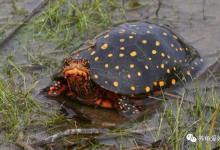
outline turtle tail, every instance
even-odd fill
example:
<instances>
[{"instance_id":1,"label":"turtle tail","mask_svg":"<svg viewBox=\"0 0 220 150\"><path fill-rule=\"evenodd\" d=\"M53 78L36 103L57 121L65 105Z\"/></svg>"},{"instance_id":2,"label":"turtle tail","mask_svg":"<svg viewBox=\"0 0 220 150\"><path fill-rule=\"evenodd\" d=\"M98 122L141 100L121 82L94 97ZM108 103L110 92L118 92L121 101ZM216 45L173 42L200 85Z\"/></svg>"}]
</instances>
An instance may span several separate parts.
<instances>
[{"instance_id":1,"label":"turtle tail","mask_svg":"<svg viewBox=\"0 0 220 150\"><path fill-rule=\"evenodd\" d=\"M220 51L217 51L208 55L201 57L197 51L192 51L191 56L188 60L186 64L181 68L179 68L179 72L178 77L182 79L187 79L184 81L189 81L196 78L204 78L205 76L209 76L210 72L209 74L210 70L211 72L215 71L214 72L218 69L220 64L219 61Z\"/></svg>"},{"instance_id":2,"label":"turtle tail","mask_svg":"<svg viewBox=\"0 0 220 150\"><path fill-rule=\"evenodd\" d=\"M186 80L187 81L193 80L193 79L198 77L204 65L204 58L203 58L198 55L196 57L192 57L181 70L182 78Z\"/></svg>"}]
</instances>

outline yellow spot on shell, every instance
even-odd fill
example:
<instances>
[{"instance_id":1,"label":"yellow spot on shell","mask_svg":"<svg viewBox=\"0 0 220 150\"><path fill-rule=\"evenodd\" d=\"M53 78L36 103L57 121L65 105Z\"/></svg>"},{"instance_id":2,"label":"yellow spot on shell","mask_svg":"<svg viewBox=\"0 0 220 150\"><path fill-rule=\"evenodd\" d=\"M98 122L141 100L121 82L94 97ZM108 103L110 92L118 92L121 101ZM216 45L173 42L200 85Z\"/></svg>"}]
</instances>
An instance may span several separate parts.
<instances>
[{"instance_id":1,"label":"yellow spot on shell","mask_svg":"<svg viewBox=\"0 0 220 150\"><path fill-rule=\"evenodd\" d=\"M120 50L125 50L125 47L120 47Z\"/></svg>"},{"instance_id":2,"label":"yellow spot on shell","mask_svg":"<svg viewBox=\"0 0 220 150\"><path fill-rule=\"evenodd\" d=\"M145 69L149 70L147 69L149 69L148 65L145 65Z\"/></svg>"},{"instance_id":3,"label":"yellow spot on shell","mask_svg":"<svg viewBox=\"0 0 220 150\"><path fill-rule=\"evenodd\" d=\"M155 44L156 46L160 46L160 42L158 41L156 41Z\"/></svg>"},{"instance_id":4,"label":"yellow spot on shell","mask_svg":"<svg viewBox=\"0 0 220 150\"><path fill-rule=\"evenodd\" d=\"M169 35L165 32L163 32L163 35L165 36Z\"/></svg>"},{"instance_id":5,"label":"yellow spot on shell","mask_svg":"<svg viewBox=\"0 0 220 150\"><path fill-rule=\"evenodd\" d=\"M118 70L119 68L118 64L117 66L116 64L115 69Z\"/></svg>"},{"instance_id":6,"label":"yellow spot on shell","mask_svg":"<svg viewBox=\"0 0 220 150\"><path fill-rule=\"evenodd\" d=\"M146 40L142 40L142 42L141 40L142 44L147 44L149 42Z\"/></svg>"},{"instance_id":7,"label":"yellow spot on shell","mask_svg":"<svg viewBox=\"0 0 220 150\"><path fill-rule=\"evenodd\" d=\"M137 75L140 76L142 75L141 72L137 72Z\"/></svg>"},{"instance_id":8,"label":"yellow spot on shell","mask_svg":"<svg viewBox=\"0 0 220 150\"><path fill-rule=\"evenodd\" d=\"M136 33L135 32L131 32L132 35L136 35Z\"/></svg>"},{"instance_id":9,"label":"yellow spot on shell","mask_svg":"<svg viewBox=\"0 0 220 150\"><path fill-rule=\"evenodd\" d=\"M174 40L175 39L177 39L179 38L175 35L173 35Z\"/></svg>"},{"instance_id":10,"label":"yellow spot on shell","mask_svg":"<svg viewBox=\"0 0 220 150\"><path fill-rule=\"evenodd\" d=\"M106 49L108 48L108 44L106 43L104 43L101 47L101 49L105 50Z\"/></svg>"},{"instance_id":11,"label":"yellow spot on shell","mask_svg":"<svg viewBox=\"0 0 220 150\"><path fill-rule=\"evenodd\" d=\"M173 70L176 71L176 67L173 67Z\"/></svg>"},{"instance_id":12,"label":"yellow spot on shell","mask_svg":"<svg viewBox=\"0 0 220 150\"><path fill-rule=\"evenodd\" d=\"M93 55L97 52L93 51L92 50L91 55Z\"/></svg>"},{"instance_id":13,"label":"yellow spot on shell","mask_svg":"<svg viewBox=\"0 0 220 150\"><path fill-rule=\"evenodd\" d=\"M165 82L163 81L159 81L159 86L161 87L165 86Z\"/></svg>"},{"instance_id":14,"label":"yellow spot on shell","mask_svg":"<svg viewBox=\"0 0 220 150\"><path fill-rule=\"evenodd\" d=\"M110 52L108 55L109 58L113 56L112 52L111 54Z\"/></svg>"},{"instance_id":15,"label":"yellow spot on shell","mask_svg":"<svg viewBox=\"0 0 220 150\"><path fill-rule=\"evenodd\" d=\"M130 64L130 68L134 68L136 66L134 64Z\"/></svg>"},{"instance_id":16,"label":"yellow spot on shell","mask_svg":"<svg viewBox=\"0 0 220 150\"><path fill-rule=\"evenodd\" d=\"M107 34L103 37L106 38L110 37L109 36L109 34Z\"/></svg>"},{"instance_id":17,"label":"yellow spot on shell","mask_svg":"<svg viewBox=\"0 0 220 150\"><path fill-rule=\"evenodd\" d=\"M171 80L172 85L175 85L176 84L176 80L174 79Z\"/></svg>"},{"instance_id":18,"label":"yellow spot on shell","mask_svg":"<svg viewBox=\"0 0 220 150\"><path fill-rule=\"evenodd\" d=\"M93 60L98 61L99 59L99 57L95 57L95 59Z\"/></svg>"},{"instance_id":19,"label":"yellow spot on shell","mask_svg":"<svg viewBox=\"0 0 220 150\"><path fill-rule=\"evenodd\" d=\"M129 39L133 39L135 37L133 36L129 36Z\"/></svg>"},{"instance_id":20,"label":"yellow spot on shell","mask_svg":"<svg viewBox=\"0 0 220 150\"><path fill-rule=\"evenodd\" d=\"M113 84L113 86L118 87L119 85L120 84L116 81L114 81Z\"/></svg>"},{"instance_id":21,"label":"yellow spot on shell","mask_svg":"<svg viewBox=\"0 0 220 150\"><path fill-rule=\"evenodd\" d=\"M94 77L96 79L98 79L98 75L95 74Z\"/></svg>"},{"instance_id":22,"label":"yellow spot on shell","mask_svg":"<svg viewBox=\"0 0 220 150\"><path fill-rule=\"evenodd\" d=\"M129 74L126 76L130 79L131 78L131 74Z\"/></svg>"},{"instance_id":23,"label":"yellow spot on shell","mask_svg":"<svg viewBox=\"0 0 220 150\"><path fill-rule=\"evenodd\" d=\"M109 64L105 64L104 67L107 68L109 67Z\"/></svg>"},{"instance_id":24,"label":"yellow spot on shell","mask_svg":"<svg viewBox=\"0 0 220 150\"><path fill-rule=\"evenodd\" d=\"M183 51L183 48L179 48L180 51Z\"/></svg>"},{"instance_id":25,"label":"yellow spot on shell","mask_svg":"<svg viewBox=\"0 0 220 150\"><path fill-rule=\"evenodd\" d=\"M164 63L163 65L162 63L160 67L163 69L165 67Z\"/></svg>"},{"instance_id":26,"label":"yellow spot on shell","mask_svg":"<svg viewBox=\"0 0 220 150\"><path fill-rule=\"evenodd\" d=\"M132 56L133 57L137 55L137 52L136 51L132 51L130 54L130 56Z\"/></svg>"},{"instance_id":27,"label":"yellow spot on shell","mask_svg":"<svg viewBox=\"0 0 220 150\"><path fill-rule=\"evenodd\" d=\"M153 59L150 57L148 57L148 60L151 61Z\"/></svg>"},{"instance_id":28,"label":"yellow spot on shell","mask_svg":"<svg viewBox=\"0 0 220 150\"><path fill-rule=\"evenodd\" d=\"M165 57L165 55L162 51L161 56L164 57Z\"/></svg>"},{"instance_id":29,"label":"yellow spot on shell","mask_svg":"<svg viewBox=\"0 0 220 150\"><path fill-rule=\"evenodd\" d=\"M125 39L120 39L120 42L125 42Z\"/></svg>"},{"instance_id":30,"label":"yellow spot on shell","mask_svg":"<svg viewBox=\"0 0 220 150\"><path fill-rule=\"evenodd\" d=\"M159 84L155 81L154 83L153 81L153 85L156 86Z\"/></svg>"},{"instance_id":31,"label":"yellow spot on shell","mask_svg":"<svg viewBox=\"0 0 220 150\"><path fill-rule=\"evenodd\" d=\"M150 90L151 90L149 86L146 86L145 89L146 92L150 92Z\"/></svg>"},{"instance_id":32,"label":"yellow spot on shell","mask_svg":"<svg viewBox=\"0 0 220 150\"><path fill-rule=\"evenodd\" d=\"M119 57L124 57L124 55L125 54L121 53L120 52Z\"/></svg>"},{"instance_id":33,"label":"yellow spot on shell","mask_svg":"<svg viewBox=\"0 0 220 150\"><path fill-rule=\"evenodd\" d=\"M130 88L133 92L134 91L136 90L135 86L131 86Z\"/></svg>"},{"instance_id":34,"label":"yellow spot on shell","mask_svg":"<svg viewBox=\"0 0 220 150\"><path fill-rule=\"evenodd\" d=\"M165 70L168 72L166 73L170 73L170 69Z\"/></svg>"},{"instance_id":35,"label":"yellow spot on shell","mask_svg":"<svg viewBox=\"0 0 220 150\"><path fill-rule=\"evenodd\" d=\"M156 50L152 50L152 54L155 54L153 55L157 54L157 51Z\"/></svg>"},{"instance_id":36,"label":"yellow spot on shell","mask_svg":"<svg viewBox=\"0 0 220 150\"><path fill-rule=\"evenodd\" d=\"M121 29L120 28L119 33L123 33L127 30L124 29Z\"/></svg>"}]
</instances>

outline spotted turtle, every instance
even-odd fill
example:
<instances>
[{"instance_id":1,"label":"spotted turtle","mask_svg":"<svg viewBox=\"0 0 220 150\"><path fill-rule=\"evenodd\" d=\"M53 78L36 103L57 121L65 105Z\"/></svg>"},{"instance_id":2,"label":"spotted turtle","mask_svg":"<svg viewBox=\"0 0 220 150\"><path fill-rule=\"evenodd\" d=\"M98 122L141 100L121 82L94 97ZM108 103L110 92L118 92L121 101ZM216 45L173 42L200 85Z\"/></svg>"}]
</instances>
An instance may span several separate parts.
<instances>
[{"instance_id":1,"label":"spotted turtle","mask_svg":"<svg viewBox=\"0 0 220 150\"><path fill-rule=\"evenodd\" d=\"M186 79L191 79L201 67L203 61L198 53L193 47L186 44L182 38L166 26L147 22L136 22L134 23L125 23L113 28L112 29L101 34L94 39L94 42L87 47L74 51L69 57L65 58L62 67L54 77L53 79L55 83L51 85L48 91L48 96L56 96L63 94L75 98L85 104L100 106L106 108L114 108L126 115L139 113L139 109L134 104L135 100L140 99L146 99L149 95L153 95L167 88L176 84L181 80Z\"/></svg>"}]
</instances>

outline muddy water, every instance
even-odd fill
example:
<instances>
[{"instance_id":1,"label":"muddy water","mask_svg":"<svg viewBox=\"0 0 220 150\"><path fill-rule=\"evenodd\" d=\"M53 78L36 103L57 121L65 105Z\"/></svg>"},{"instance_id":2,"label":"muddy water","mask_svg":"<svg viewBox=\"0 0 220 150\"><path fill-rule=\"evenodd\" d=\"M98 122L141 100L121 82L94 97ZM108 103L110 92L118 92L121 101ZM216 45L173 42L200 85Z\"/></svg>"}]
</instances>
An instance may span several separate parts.
<instances>
[{"instance_id":1,"label":"muddy water","mask_svg":"<svg viewBox=\"0 0 220 150\"><path fill-rule=\"evenodd\" d=\"M46 107L60 107L60 103L64 103L78 112L85 114L85 116L89 118L85 124L81 123L79 124L85 127L92 127L102 126L103 122L120 124L126 120L115 112L110 110L96 109L73 102L75 100L68 100L65 98L60 98L56 101L47 98L43 95L39 94L42 89L49 85L50 81L50 77L56 69L53 67L49 68L42 65L35 66L33 62L43 60L38 60L39 56L52 61L48 63L54 63L59 64L63 57L69 53L67 52L63 53L62 49L56 49L56 44L52 42L37 40L33 38L32 33L22 29L0 50L0 71L4 70L4 64L7 62L5 58L12 54L15 63L20 64L24 66L27 86L30 86L37 82L36 86L33 91L33 94L40 103L45 104ZM203 57L220 50L220 46L219 42L220 38L220 27L219 29L220 21L220 0L212 0L204 2L203 0L163 0L158 14L158 18L156 18L155 12L158 7L157 1L152 1L146 4L145 0L143 2L144 6L137 9L127 10L127 18L130 20L141 20L147 18L156 22L167 24L171 26L176 31L189 43L195 47L200 52ZM21 21L24 16L33 10L38 3L33 0L27 0L19 1L16 5L21 12L25 12L25 14L15 15L16 14L12 4L5 0L0 0L0 31L7 31L5 32L0 32L0 39L2 39L12 30L17 26L12 23ZM147 121L148 119L147 127L150 128L159 126L157 121L159 116L158 114L164 105L153 103L153 107L149 107L149 115L147 115ZM204 78L208 77L206 75L196 81L202 83L202 86L213 86L214 82L211 81L205 82ZM207 59L205 68L215 61L215 55ZM147 135L150 142L155 140L149 132ZM139 129L144 127L145 123L139 125ZM219 67L215 72L218 76ZM176 92L181 94L181 89ZM189 96L190 100L193 101L192 97ZM167 103L172 103L172 101L168 101ZM187 86L190 88L191 84ZM73 112L74 117L76 113Z\"/></svg>"}]
</instances>

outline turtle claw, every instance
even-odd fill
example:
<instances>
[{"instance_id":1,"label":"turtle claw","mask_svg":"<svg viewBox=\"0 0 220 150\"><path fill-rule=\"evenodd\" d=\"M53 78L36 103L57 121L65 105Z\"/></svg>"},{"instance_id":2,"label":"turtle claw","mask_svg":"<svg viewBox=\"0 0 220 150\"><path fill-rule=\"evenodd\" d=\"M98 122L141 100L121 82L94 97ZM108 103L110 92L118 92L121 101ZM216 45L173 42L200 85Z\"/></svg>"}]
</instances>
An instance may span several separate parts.
<instances>
[{"instance_id":1,"label":"turtle claw","mask_svg":"<svg viewBox=\"0 0 220 150\"><path fill-rule=\"evenodd\" d=\"M63 92L64 91L66 90L66 86L61 83L60 81L56 81L53 85L50 86L48 91L47 94L49 96L55 97L61 95Z\"/></svg>"},{"instance_id":2,"label":"turtle claw","mask_svg":"<svg viewBox=\"0 0 220 150\"><path fill-rule=\"evenodd\" d=\"M118 99L118 105L119 107L118 106L119 111L123 114L122 115L128 118L132 116L135 116L139 114L140 112L135 105L133 105L126 97L122 97Z\"/></svg>"}]
</instances>

